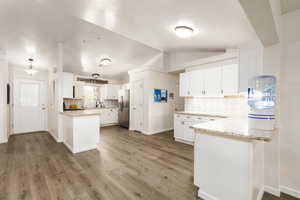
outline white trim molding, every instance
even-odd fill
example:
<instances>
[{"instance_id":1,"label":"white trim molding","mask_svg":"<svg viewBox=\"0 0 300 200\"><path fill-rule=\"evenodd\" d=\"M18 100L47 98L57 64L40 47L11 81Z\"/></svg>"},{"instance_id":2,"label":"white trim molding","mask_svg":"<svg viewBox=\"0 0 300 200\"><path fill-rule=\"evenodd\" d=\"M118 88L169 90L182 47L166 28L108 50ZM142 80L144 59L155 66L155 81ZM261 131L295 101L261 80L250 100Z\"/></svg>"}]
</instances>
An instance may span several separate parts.
<instances>
[{"instance_id":1,"label":"white trim molding","mask_svg":"<svg viewBox=\"0 0 300 200\"><path fill-rule=\"evenodd\" d=\"M204 199L207 200L219 200L219 199L203 191L202 192L199 188L198 193L198 195L199 197Z\"/></svg>"},{"instance_id":2,"label":"white trim molding","mask_svg":"<svg viewBox=\"0 0 300 200\"><path fill-rule=\"evenodd\" d=\"M264 191L265 191L264 187L261 187L259 192L257 196L257 200L262 200L263 199Z\"/></svg>"},{"instance_id":3,"label":"white trim molding","mask_svg":"<svg viewBox=\"0 0 300 200\"><path fill-rule=\"evenodd\" d=\"M281 192L286 194L300 199L300 191L292 188L288 188L290 187L280 185L280 190Z\"/></svg>"},{"instance_id":4,"label":"white trim molding","mask_svg":"<svg viewBox=\"0 0 300 200\"><path fill-rule=\"evenodd\" d=\"M278 197L280 197L280 193L281 193L279 188L275 188L270 186L265 185L264 187L264 191Z\"/></svg>"},{"instance_id":5,"label":"white trim molding","mask_svg":"<svg viewBox=\"0 0 300 200\"><path fill-rule=\"evenodd\" d=\"M174 128L166 128L168 129L163 129L152 131L142 131L143 134L147 135L151 135L165 132L170 131L174 130L172 129Z\"/></svg>"}]
</instances>

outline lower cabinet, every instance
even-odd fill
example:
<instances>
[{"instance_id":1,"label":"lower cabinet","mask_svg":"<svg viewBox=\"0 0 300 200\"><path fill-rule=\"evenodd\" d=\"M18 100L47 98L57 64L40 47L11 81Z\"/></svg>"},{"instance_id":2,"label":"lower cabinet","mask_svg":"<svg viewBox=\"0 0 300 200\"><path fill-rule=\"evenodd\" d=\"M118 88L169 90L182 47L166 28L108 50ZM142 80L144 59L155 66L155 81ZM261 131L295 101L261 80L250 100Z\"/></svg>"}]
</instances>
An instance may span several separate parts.
<instances>
[{"instance_id":1,"label":"lower cabinet","mask_svg":"<svg viewBox=\"0 0 300 200\"><path fill-rule=\"evenodd\" d=\"M119 123L118 116L118 108L100 108L96 110L98 110L100 109L100 126L102 127L112 125L118 124Z\"/></svg>"},{"instance_id":2,"label":"lower cabinet","mask_svg":"<svg viewBox=\"0 0 300 200\"><path fill-rule=\"evenodd\" d=\"M101 118L100 116L101 122L101 127L110 125L114 124L118 124L118 109L116 108L103 108L101 111Z\"/></svg>"},{"instance_id":3,"label":"lower cabinet","mask_svg":"<svg viewBox=\"0 0 300 200\"><path fill-rule=\"evenodd\" d=\"M176 141L193 145L195 140L195 135L193 127L192 129L191 127L194 125L205 122L213 120L215 120L215 118L203 116L196 116L184 114L175 114L174 119L174 137Z\"/></svg>"}]
</instances>

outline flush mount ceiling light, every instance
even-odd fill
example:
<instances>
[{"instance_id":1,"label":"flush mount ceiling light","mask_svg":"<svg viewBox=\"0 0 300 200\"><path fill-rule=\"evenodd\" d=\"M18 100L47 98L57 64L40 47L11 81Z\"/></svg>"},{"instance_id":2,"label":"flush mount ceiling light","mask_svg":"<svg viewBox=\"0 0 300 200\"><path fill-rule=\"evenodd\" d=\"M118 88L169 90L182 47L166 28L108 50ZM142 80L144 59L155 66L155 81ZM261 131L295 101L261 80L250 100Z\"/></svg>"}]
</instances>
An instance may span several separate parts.
<instances>
[{"instance_id":1,"label":"flush mount ceiling light","mask_svg":"<svg viewBox=\"0 0 300 200\"><path fill-rule=\"evenodd\" d=\"M113 61L109 58L104 58L100 60L100 64L101 66L105 66L111 64L112 62Z\"/></svg>"},{"instance_id":2,"label":"flush mount ceiling light","mask_svg":"<svg viewBox=\"0 0 300 200\"><path fill-rule=\"evenodd\" d=\"M28 69L25 69L25 71L28 75L32 76L37 73L37 70L33 69L32 62L35 60L31 58L30 58L27 60L31 63L30 64Z\"/></svg>"},{"instance_id":3,"label":"flush mount ceiling light","mask_svg":"<svg viewBox=\"0 0 300 200\"><path fill-rule=\"evenodd\" d=\"M192 36L194 32L193 28L186 26L176 26L178 27L174 27L176 28L174 29L177 36L181 38L187 38Z\"/></svg>"}]
</instances>

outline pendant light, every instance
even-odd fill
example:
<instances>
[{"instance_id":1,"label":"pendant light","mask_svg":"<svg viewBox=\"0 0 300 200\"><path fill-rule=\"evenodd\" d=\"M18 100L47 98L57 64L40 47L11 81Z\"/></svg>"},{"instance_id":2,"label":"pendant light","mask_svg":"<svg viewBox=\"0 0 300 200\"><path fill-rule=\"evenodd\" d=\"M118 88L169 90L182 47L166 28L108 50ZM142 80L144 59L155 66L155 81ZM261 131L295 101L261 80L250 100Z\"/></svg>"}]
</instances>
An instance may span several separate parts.
<instances>
[{"instance_id":1,"label":"pendant light","mask_svg":"<svg viewBox=\"0 0 300 200\"><path fill-rule=\"evenodd\" d=\"M37 72L37 70L33 69L32 62L35 60L31 58L27 59L29 60L30 64L28 69L25 69L25 71L28 75L32 76L36 74Z\"/></svg>"}]
</instances>

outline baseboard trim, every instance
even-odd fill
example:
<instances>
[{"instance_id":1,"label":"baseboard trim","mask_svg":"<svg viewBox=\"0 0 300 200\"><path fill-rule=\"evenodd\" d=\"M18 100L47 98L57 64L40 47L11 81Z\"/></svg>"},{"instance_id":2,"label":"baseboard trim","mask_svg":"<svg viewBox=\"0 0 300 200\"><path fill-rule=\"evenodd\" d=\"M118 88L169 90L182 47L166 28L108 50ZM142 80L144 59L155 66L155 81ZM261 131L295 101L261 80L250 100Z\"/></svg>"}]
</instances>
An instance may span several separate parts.
<instances>
[{"instance_id":1,"label":"baseboard trim","mask_svg":"<svg viewBox=\"0 0 300 200\"><path fill-rule=\"evenodd\" d=\"M280 185L280 190L281 192L294 197L300 199L300 191L299 191L295 189L290 188L285 186Z\"/></svg>"},{"instance_id":2,"label":"baseboard trim","mask_svg":"<svg viewBox=\"0 0 300 200\"><path fill-rule=\"evenodd\" d=\"M265 185L264 187L264 191L278 197L280 197L280 193L281 193L279 188L277 189L273 187Z\"/></svg>"},{"instance_id":3,"label":"baseboard trim","mask_svg":"<svg viewBox=\"0 0 300 200\"><path fill-rule=\"evenodd\" d=\"M265 191L264 187L261 187L261 188L257 196L257 200L262 200L263 199L264 191Z\"/></svg>"},{"instance_id":4,"label":"baseboard trim","mask_svg":"<svg viewBox=\"0 0 300 200\"><path fill-rule=\"evenodd\" d=\"M150 132L143 131L142 133L147 135L151 135L165 132L170 131L174 130L172 129L174 128L169 128L165 129L162 129L154 131L148 131Z\"/></svg>"},{"instance_id":5,"label":"baseboard trim","mask_svg":"<svg viewBox=\"0 0 300 200\"><path fill-rule=\"evenodd\" d=\"M48 131L48 132L51 136L57 143L61 143L63 141L59 140L59 138L55 137L52 133Z\"/></svg>"},{"instance_id":6,"label":"baseboard trim","mask_svg":"<svg viewBox=\"0 0 300 200\"><path fill-rule=\"evenodd\" d=\"M220 200L215 197L203 191L199 190L198 191L198 196L203 199L208 200Z\"/></svg>"},{"instance_id":7,"label":"baseboard trim","mask_svg":"<svg viewBox=\"0 0 300 200\"><path fill-rule=\"evenodd\" d=\"M184 140L177 138L175 138L175 141L178 142L191 145L194 145L194 142L192 142Z\"/></svg>"},{"instance_id":8,"label":"baseboard trim","mask_svg":"<svg viewBox=\"0 0 300 200\"><path fill-rule=\"evenodd\" d=\"M4 144L8 142L8 140L6 139L3 140L2 141L1 139L0 144Z\"/></svg>"}]
</instances>

